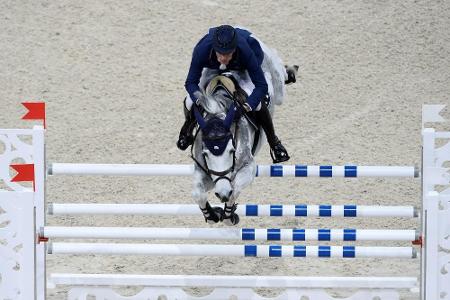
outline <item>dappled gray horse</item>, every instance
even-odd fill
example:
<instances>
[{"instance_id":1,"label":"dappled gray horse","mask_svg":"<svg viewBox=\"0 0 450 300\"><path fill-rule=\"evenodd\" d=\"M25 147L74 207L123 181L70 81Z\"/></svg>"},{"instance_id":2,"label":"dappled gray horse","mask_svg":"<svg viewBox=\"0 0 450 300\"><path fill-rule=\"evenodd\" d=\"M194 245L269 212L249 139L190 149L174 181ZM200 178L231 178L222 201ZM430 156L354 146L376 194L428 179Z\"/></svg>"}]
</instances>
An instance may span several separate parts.
<instances>
[{"instance_id":1,"label":"dappled gray horse","mask_svg":"<svg viewBox=\"0 0 450 300\"><path fill-rule=\"evenodd\" d=\"M194 111L199 127L192 149L192 157L195 162L194 185L192 194L208 223L216 223L222 221L228 225L236 225L239 221L239 216L235 213L236 207L236 200L243 189L253 182L256 172L256 163L254 158L261 145L261 141L265 140L263 130L257 130L250 118L242 114L237 100L244 92L250 93L253 88L247 72L232 71L220 75L214 70L204 69L200 85L202 89L202 94L198 96L200 109L194 105ZM269 110L273 114L274 104L281 104L285 95L285 82L288 77L288 72L297 72L298 66L288 67L284 66L274 51L262 45L265 55L262 66L269 88L270 105ZM207 192L213 190L224 205L223 209L219 207L211 207L207 198ZM257 144L254 145L255 134L259 135Z\"/></svg>"}]
</instances>

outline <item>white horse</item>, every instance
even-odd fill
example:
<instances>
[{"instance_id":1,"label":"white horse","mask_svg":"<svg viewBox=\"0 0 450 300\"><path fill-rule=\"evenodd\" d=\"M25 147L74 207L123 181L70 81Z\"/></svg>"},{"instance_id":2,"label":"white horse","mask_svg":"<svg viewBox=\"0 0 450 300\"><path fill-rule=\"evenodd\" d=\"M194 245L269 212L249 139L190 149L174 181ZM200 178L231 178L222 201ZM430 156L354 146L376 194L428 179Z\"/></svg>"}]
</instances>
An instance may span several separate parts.
<instances>
[{"instance_id":1,"label":"white horse","mask_svg":"<svg viewBox=\"0 0 450 300\"><path fill-rule=\"evenodd\" d=\"M197 95L203 110L201 113L194 104L193 108L199 127L192 150L192 157L195 162L194 183L192 194L208 223L216 223L222 221L228 225L236 225L239 221L239 217L235 212L237 206L236 200L243 189L252 183L256 174L256 163L254 158L261 146L262 142L265 138L263 130L259 130L253 125L250 117L242 115L235 97L244 90L248 96L254 87L247 72L234 71L219 75L217 70L204 69L200 83L202 94ZM288 72L297 72L298 66L288 67L284 65L274 50L268 48L260 42L264 55L262 66L269 89L269 98L261 101L266 101L272 115L275 104L281 105L285 96L285 82L288 78ZM224 204L224 209L217 207L211 207L207 198L207 191L214 189L216 197ZM254 146L255 136L258 140ZM259 134L258 138L254 134Z\"/></svg>"}]
</instances>

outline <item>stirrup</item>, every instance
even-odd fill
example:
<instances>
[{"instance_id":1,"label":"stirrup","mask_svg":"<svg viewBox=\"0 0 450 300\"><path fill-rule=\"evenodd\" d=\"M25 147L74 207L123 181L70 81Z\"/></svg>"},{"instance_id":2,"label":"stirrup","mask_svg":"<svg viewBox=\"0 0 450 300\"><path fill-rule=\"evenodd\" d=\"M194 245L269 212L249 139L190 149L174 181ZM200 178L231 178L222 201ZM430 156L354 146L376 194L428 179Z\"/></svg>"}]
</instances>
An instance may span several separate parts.
<instances>
[{"instance_id":1,"label":"stirrup","mask_svg":"<svg viewBox=\"0 0 450 300\"><path fill-rule=\"evenodd\" d=\"M274 164L275 164L287 161L291 158L290 157L287 152L287 151L281 143L280 141L279 143L274 146L274 147L270 149L270 154Z\"/></svg>"}]
</instances>

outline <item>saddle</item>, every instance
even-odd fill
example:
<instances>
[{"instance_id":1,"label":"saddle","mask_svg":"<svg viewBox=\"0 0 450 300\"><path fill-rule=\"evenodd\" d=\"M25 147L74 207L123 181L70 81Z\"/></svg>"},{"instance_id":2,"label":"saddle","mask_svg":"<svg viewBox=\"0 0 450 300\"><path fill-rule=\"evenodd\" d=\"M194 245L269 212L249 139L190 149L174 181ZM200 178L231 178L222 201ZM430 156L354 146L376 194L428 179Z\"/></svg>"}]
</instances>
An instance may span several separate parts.
<instances>
[{"instance_id":1,"label":"saddle","mask_svg":"<svg viewBox=\"0 0 450 300\"><path fill-rule=\"evenodd\" d=\"M250 125L254 128L255 132L254 139L252 147L252 155L254 155L258 144L259 143L260 133L262 129L261 125L257 121L254 112L246 112L243 106L246 102L248 96L246 92L240 86L236 79L232 75L231 73L223 73L223 74L215 76L208 84L206 88L206 94L211 95L219 88L223 88L229 95L233 100L235 104L239 107L242 114L247 120ZM267 97L262 101L268 101Z\"/></svg>"}]
</instances>

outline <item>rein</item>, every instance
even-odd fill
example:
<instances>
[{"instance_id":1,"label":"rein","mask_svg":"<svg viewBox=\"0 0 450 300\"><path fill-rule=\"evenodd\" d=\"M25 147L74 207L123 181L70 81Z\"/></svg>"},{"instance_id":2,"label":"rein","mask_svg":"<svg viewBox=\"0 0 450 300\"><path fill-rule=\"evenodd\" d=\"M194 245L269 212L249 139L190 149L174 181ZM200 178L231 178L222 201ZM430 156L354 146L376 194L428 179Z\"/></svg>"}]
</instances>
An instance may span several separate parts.
<instances>
[{"instance_id":1,"label":"rein","mask_svg":"<svg viewBox=\"0 0 450 300\"><path fill-rule=\"evenodd\" d=\"M206 93L211 95L220 87L224 89L233 101L234 105L236 105L242 109L242 101L245 102L245 98L241 98L246 94L240 89L238 94L237 89L238 85L232 78L224 73L213 78L208 84L206 88ZM202 152L203 161L203 165L195 158L193 148L199 132L200 128L198 128L194 136L194 141L191 147L191 157L197 166L207 175L212 179L212 175L219 177L212 181L215 183L221 179L227 179L231 184L231 176L225 176L234 172L235 168L236 160L236 155L234 150L233 155L233 161L232 166L227 169L223 171L218 171L210 169L206 159L206 155ZM236 142L235 138L237 134L239 129L238 122L235 122L235 127L234 134L230 132L233 146L236 150ZM202 150L204 145L202 139ZM192 109L197 109L197 107L193 107ZM243 114L247 118L249 119L247 115Z\"/></svg>"}]
</instances>

